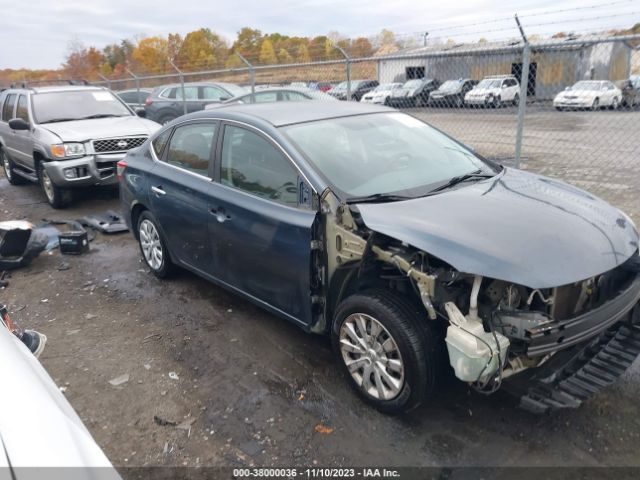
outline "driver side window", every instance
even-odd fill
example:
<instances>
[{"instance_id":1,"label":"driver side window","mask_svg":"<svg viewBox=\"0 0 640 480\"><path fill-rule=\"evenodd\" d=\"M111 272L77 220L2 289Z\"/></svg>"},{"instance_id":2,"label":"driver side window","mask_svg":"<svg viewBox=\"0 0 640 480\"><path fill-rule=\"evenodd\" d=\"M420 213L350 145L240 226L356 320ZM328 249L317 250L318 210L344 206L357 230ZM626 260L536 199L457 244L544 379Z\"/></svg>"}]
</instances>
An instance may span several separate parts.
<instances>
[{"instance_id":1,"label":"driver side window","mask_svg":"<svg viewBox=\"0 0 640 480\"><path fill-rule=\"evenodd\" d=\"M298 174L289 162L271 143L261 136L247 129L226 124L224 131L221 159L220 183L238 189L257 196L290 206L298 206Z\"/></svg>"}]
</instances>

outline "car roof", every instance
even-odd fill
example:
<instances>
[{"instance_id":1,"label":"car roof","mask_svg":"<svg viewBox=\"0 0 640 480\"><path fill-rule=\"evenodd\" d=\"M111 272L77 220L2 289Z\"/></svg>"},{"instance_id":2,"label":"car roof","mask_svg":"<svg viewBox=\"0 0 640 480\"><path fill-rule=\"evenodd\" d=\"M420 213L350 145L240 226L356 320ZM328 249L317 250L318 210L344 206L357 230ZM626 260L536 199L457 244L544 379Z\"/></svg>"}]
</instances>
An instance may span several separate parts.
<instances>
[{"instance_id":1,"label":"car roof","mask_svg":"<svg viewBox=\"0 0 640 480\"><path fill-rule=\"evenodd\" d=\"M210 117L214 112L230 119L246 120L257 119L268 123L275 127L343 117L375 113L398 112L388 107L378 106L356 102L306 102L278 102L243 104L230 104L214 110L206 110L189 115L193 119Z\"/></svg>"},{"instance_id":2,"label":"car roof","mask_svg":"<svg viewBox=\"0 0 640 480\"><path fill-rule=\"evenodd\" d=\"M29 89L37 93L63 92L66 91L82 91L86 90L91 91L105 90L105 87L91 86L87 86L69 85L67 86L51 86L33 87L29 87Z\"/></svg>"}]
</instances>

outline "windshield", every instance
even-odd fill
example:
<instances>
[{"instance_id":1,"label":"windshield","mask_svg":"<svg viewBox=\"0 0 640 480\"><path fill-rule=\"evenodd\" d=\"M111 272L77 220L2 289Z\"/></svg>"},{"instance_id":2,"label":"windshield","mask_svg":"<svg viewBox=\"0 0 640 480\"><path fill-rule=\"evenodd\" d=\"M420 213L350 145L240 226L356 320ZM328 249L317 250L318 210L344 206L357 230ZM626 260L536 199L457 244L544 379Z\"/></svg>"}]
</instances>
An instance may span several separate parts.
<instances>
[{"instance_id":1,"label":"windshield","mask_svg":"<svg viewBox=\"0 0 640 480\"><path fill-rule=\"evenodd\" d=\"M68 121L91 118L131 116L130 110L116 97L111 92L104 90L73 90L56 92L38 93L32 96L34 115L36 122L41 124L56 121Z\"/></svg>"},{"instance_id":2,"label":"windshield","mask_svg":"<svg viewBox=\"0 0 640 480\"><path fill-rule=\"evenodd\" d=\"M479 171L493 175L492 169L469 150L421 121L403 113L396 112L353 116L293 125L282 128L286 135L328 181L336 189L348 197L356 197L380 194L388 194L417 197L427 194L435 187L457 176Z\"/></svg>"},{"instance_id":3,"label":"windshield","mask_svg":"<svg viewBox=\"0 0 640 480\"><path fill-rule=\"evenodd\" d=\"M347 90L347 81L339 83L336 87L333 88L334 92L336 90ZM351 82L351 89L352 91L356 89L361 82L362 81L355 80Z\"/></svg>"},{"instance_id":4,"label":"windshield","mask_svg":"<svg viewBox=\"0 0 640 480\"><path fill-rule=\"evenodd\" d=\"M462 80L448 80L441 85L440 90L448 91L451 90L455 90L459 89L460 85L462 84Z\"/></svg>"},{"instance_id":5,"label":"windshield","mask_svg":"<svg viewBox=\"0 0 640 480\"><path fill-rule=\"evenodd\" d=\"M486 89L493 88L500 88L501 84L501 80L485 79L484 78L477 86L477 88L482 89L482 88Z\"/></svg>"},{"instance_id":6,"label":"windshield","mask_svg":"<svg viewBox=\"0 0 640 480\"><path fill-rule=\"evenodd\" d=\"M584 82L579 82L574 85L570 88L570 90L579 91L597 91L601 89L601 83L599 82L587 81L582 81Z\"/></svg>"},{"instance_id":7,"label":"windshield","mask_svg":"<svg viewBox=\"0 0 640 480\"><path fill-rule=\"evenodd\" d=\"M409 80L411 81L407 81L404 85L404 88L409 88L407 89L419 87L422 83L424 81L420 80Z\"/></svg>"},{"instance_id":8,"label":"windshield","mask_svg":"<svg viewBox=\"0 0 640 480\"><path fill-rule=\"evenodd\" d=\"M247 93L248 92L245 88L232 83L220 83L220 86L229 92L233 97L243 95Z\"/></svg>"},{"instance_id":9,"label":"windshield","mask_svg":"<svg viewBox=\"0 0 640 480\"><path fill-rule=\"evenodd\" d=\"M382 84L376 87L373 91L376 92L380 92L392 90L397 88L401 85L397 83L389 83L385 84Z\"/></svg>"}]
</instances>

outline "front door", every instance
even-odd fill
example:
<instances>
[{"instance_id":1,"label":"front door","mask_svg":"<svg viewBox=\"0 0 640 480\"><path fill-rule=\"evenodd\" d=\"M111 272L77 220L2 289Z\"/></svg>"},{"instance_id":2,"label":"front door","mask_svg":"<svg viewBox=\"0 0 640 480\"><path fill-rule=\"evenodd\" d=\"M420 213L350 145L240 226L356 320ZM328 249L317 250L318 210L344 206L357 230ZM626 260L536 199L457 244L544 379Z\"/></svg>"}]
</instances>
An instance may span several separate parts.
<instances>
[{"instance_id":1,"label":"front door","mask_svg":"<svg viewBox=\"0 0 640 480\"><path fill-rule=\"evenodd\" d=\"M214 275L227 284L271 307L290 319L305 325L311 323L310 277L311 259L311 229L317 214L298 198L302 183L296 168L277 146L259 132L250 128L227 124L222 132L216 169L218 182L214 183L210 201L212 245L214 260L217 270Z\"/></svg>"},{"instance_id":2,"label":"front door","mask_svg":"<svg viewBox=\"0 0 640 480\"><path fill-rule=\"evenodd\" d=\"M210 274L212 269L212 254L209 245L209 237L208 224L210 217L208 206L211 186L211 161L218 128L217 122L194 122L176 127L160 162L156 163L149 175L149 182L152 210L159 222L170 251L176 260L202 272Z\"/></svg>"},{"instance_id":3,"label":"front door","mask_svg":"<svg viewBox=\"0 0 640 480\"><path fill-rule=\"evenodd\" d=\"M14 157L17 163L24 165L29 168L34 169L33 154L33 145L31 121L28 106L28 100L26 94L21 94L18 98L15 115L16 118L20 118L29 123L30 128L27 130L14 131L14 136L13 140L15 150Z\"/></svg>"}]
</instances>

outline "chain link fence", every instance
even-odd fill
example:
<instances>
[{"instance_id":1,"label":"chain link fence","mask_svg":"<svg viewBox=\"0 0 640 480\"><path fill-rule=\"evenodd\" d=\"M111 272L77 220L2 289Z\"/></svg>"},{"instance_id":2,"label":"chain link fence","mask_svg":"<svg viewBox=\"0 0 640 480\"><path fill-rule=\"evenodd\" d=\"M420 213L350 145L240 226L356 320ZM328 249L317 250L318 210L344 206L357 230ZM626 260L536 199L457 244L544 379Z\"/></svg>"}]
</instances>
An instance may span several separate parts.
<instances>
[{"instance_id":1,"label":"chain link fence","mask_svg":"<svg viewBox=\"0 0 640 480\"><path fill-rule=\"evenodd\" d=\"M566 38L530 43L523 34L522 39L500 42L481 42L473 44L440 43L367 58L351 58L341 49L341 57L323 61L279 64L261 64L257 58L238 57L238 68L183 72L174 64L164 73L145 74L128 71L127 75L98 82L114 90L137 89L146 90L173 83L178 88L172 99L182 103L183 111L191 111L190 103L198 103L197 109L205 108L206 99L180 94L182 86L195 82L231 82L256 93L252 101L296 100L301 97L282 89L315 90L317 99L355 101L387 105L407 111L466 144L488 158L566 181L602 197L640 219L640 176L638 172L640 151L640 35Z\"/></svg>"}]
</instances>

